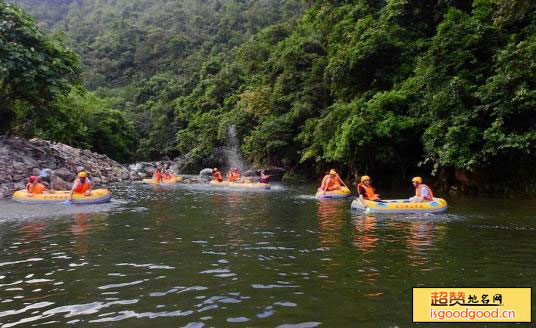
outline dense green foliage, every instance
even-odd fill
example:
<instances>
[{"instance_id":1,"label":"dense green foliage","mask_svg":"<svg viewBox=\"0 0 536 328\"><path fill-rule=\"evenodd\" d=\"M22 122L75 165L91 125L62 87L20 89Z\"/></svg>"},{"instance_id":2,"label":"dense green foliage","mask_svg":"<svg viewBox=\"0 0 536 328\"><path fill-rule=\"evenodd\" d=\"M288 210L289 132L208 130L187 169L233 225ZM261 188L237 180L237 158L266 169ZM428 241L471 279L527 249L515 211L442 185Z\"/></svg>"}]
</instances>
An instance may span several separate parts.
<instances>
[{"instance_id":1,"label":"dense green foliage","mask_svg":"<svg viewBox=\"0 0 536 328\"><path fill-rule=\"evenodd\" d=\"M234 123L241 136L246 157L251 161L297 167L336 165L358 173L368 171L398 171L403 175L420 163L428 163L433 168L449 168L469 170L525 166L534 160L536 115L534 86L536 82L535 32L536 24L535 3L526 0L508 1L499 0L414 2L405 0L377 1L357 1L317 2L297 24L278 24L262 30L238 49L231 60L218 56L210 57L193 80L193 91L187 95L170 84L156 86L151 105L144 112L152 110L157 133L149 135L143 142L156 150L160 140L169 140L175 131L177 139L160 150L181 154L198 163L211 157L213 150L224 143L226 129ZM504 166L505 160L514 164Z\"/></svg>"},{"instance_id":2,"label":"dense green foliage","mask_svg":"<svg viewBox=\"0 0 536 328\"><path fill-rule=\"evenodd\" d=\"M131 160L137 143L132 123L128 122L124 113L113 109L114 104L109 100L97 99L94 94L87 92L80 84L80 65L78 55L72 51L65 48L60 40L46 36L37 27L33 19L21 10L0 0L0 133L11 133L26 137L40 137L98 151L119 160Z\"/></svg>"},{"instance_id":3,"label":"dense green foliage","mask_svg":"<svg viewBox=\"0 0 536 328\"><path fill-rule=\"evenodd\" d=\"M0 88L0 133L7 131L15 118L20 117L36 124L42 124L41 118L57 114L52 105L57 97L67 93L72 83L79 82L79 60L76 54L63 48L60 43L43 35L36 27L32 18L23 12L12 6L6 4L2 1L0 5ZM28 128L21 125L24 130Z\"/></svg>"},{"instance_id":4,"label":"dense green foliage","mask_svg":"<svg viewBox=\"0 0 536 328\"><path fill-rule=\"evenodd\" d=\"M173 74L177 80L181 81L196 72L209 55L215 53L227 54L229 50L240 44L263 27L299 14L301 9L297 1L273 0L81 0L20 0L15 2L31 10L49 29L62 31L70 38L72 48L82 55L82 60L86 67L84 75L86 85L93 89L100 87L115 87L129 85L142 85L141 81L151 77L158 72Z\"/></svg>"},{"instance_id":5,"label":"dense green foliage","mask_svg":"<svg viewBox=\"0 0 536 328\"><path fill-rule=\"evenodd\" d=\"M342 0L338 1L136 0L65 1L47 24L64 32L81 55L86 66L86 83L102 97L118 97L115 107L127 113L134 123L140 138L139 157L152 158L181 156L191 169L218 164L217 149L224 145L228 128L234 125L239 135L245 157L253 163L279 165L311 173L333 165L355 174L388 172L403 176L415 172L489 172L485 177L503 183L494 172L500 169L510 173L511 181L527 176L536 153L536 3L531 0ZM18 0L33 8L32 0ZM295 19L304 7L304 16Z\"/></svg>"}]
</instances>

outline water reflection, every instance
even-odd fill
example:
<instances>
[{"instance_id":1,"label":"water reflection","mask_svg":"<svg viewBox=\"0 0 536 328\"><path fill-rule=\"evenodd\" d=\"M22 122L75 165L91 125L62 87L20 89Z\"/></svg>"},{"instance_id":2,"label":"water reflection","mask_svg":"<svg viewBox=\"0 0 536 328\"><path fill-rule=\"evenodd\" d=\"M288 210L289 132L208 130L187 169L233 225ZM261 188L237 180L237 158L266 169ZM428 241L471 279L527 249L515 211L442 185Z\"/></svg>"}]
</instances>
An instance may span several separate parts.
<instances>
[{"instance_id":1,"label":"water reflection","mask_svg":"<svg viewBox=\"0 0 536 328\"><path fill-rule=\"evenodd\" d=\"M336 200L323 199L318 201L318 208L319 236L321 246L328 247L340 244L341 238L341 230L345 222L345 219L343 213L347 211L347 202Z\"/></svg>"},{"instance_id":2,"label":"water reflection","mask_svg":"<svg viewBox=\"0 0 536 328\"><path fill-rule=\"evenodd\" d=\"M0 224L0 327L27 327L48 324L52 327L90 326L94 323L114 327L242 326L275 327L282 325L341 327L390 327L411 325L411 287L422 285L500 285L506 276L512 277L511 284L532 285L536 265L532 259L536 246L532 216L476 217L454 213L440 216L376 216L351 214L348 202L335 200L318 201L312 198L296 197L292 190L264 193L171 187L159 193L141 185L125 187L116 197L131 202L104 212L97 207L46 208L45 216L23 221L9 220ZM385 316L385 308L389 308L390 316ZM26 212L42 211L36 207ZM430 271L440 269L441 275Z\"/></svg>"},{"instance_id":3,"label":"water reflection","mask_svg":"<svg viewBox=\"0 0 536 328\"><path fill-rule=\"evenodd\" d=\"M364 216L354 221L354 228L355 226L353 244L361 251L365 254L374 250L379 239L376 233L377 223L375 217L371 216L364 215Z\"/></svg>"}]
</instances>

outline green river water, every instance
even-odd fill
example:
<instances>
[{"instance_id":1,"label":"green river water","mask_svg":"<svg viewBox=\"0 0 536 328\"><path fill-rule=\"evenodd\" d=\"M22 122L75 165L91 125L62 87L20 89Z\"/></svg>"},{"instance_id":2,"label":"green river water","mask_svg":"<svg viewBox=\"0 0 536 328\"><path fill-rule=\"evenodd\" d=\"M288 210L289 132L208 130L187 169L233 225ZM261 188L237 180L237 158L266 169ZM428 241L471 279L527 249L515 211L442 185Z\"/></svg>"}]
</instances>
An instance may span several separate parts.
<instances>
[{"instance_id":1,"label":"green river water","mask_svg":"<svg viewBox=\"0 0 536 328\"><path fill-rule=\"evenodd\" d=\"M219 190L203 186L158 187L134 184L112 186L115 198L110 204L83 206L26 206L7 201L0 201L0 327L299 327L459 327L459 324L412 324L412 287L536 287L536 202L528 200L506 200L475 198L447 198L450 210L440 215L373 216L351 213L350 200L318 201L313 198L315 185L279 186L268 192ZM531 324L465 324L471 327L527 327Z\"/></svg>"}]
</instances>

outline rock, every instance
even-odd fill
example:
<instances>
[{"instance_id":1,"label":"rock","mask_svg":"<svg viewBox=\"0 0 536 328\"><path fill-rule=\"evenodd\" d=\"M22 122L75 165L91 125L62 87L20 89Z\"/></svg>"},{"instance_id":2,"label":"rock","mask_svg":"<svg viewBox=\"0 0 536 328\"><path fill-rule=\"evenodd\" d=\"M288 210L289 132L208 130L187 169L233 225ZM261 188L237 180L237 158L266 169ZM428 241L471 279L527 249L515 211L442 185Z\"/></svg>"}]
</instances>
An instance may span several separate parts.
<instances>
[{"instance_id":1,"label":"rock","mask_svg":"<svg viewBox=\"0 0 536 328\"><path fill-rule=\"evenodd\" d=\"M270 175L271 176L270 181L281 181L286 171L285 169L278 167L273 167L269 168L265 168L253 169L245 171L243 174L244 177L258 177L261 175L261 171L264 170L266 175Z\"/></svg>"},{"instance_id":2,"label":"rock","mask_svg":"<svg viewBox=\"0 0 536 328\"><path fill-rule=\"evenodd\" d=\"M24 188L28 175L39 175L39 169L48 168L55 171L55 189L69 189L72 182L76 176L77 172L84 170L93 173L93 179L99 177L104 185L110 181L142 179L140 175L134 170L123 166L104 155L94 153L88 150L77 149L64 144L51 142L36 138L29 140L18 138L8 138L0 135L0 187L1 197L8 197L18 188ZM154 171L154 164L147 163L143 165L136 165L136 169L148 168L142 172L145 176L148 170L151 175ZM169 161L168 166L175 163Z\"/></svg>"},{"instance_id":3,"label":"rock","mask_svg":"<svg viewBox=\"0 0 536 328\"><path fill-rule=\"evenodd\" d=\"M18 162L14 162L12 166L15 170L21 172L25 170L26 166L22 163Z\"/></svg>"},{"instance_id":4,"label":"rock","mask_svg":"<svg viewBox=\"0 0 536 328\"><path fill-rule=\"evenodd\" d=\"M199 173L200 176L211 176L212 174L212 169L210 168L206 168L202 170Z\"/></svg>"},{"instance_id":5,"label":"rock","mask_svg":"<svg viewBox=\"0 0 536 328\"><path fill-rule=\"evenodd\" d=\"M19 182L21 181L26 182L27 177L24 175L14 175L12 178L13 181L15 182Z\"/></svg>"},{"instance_id":6,"label":"rock","mask_svg":"<svg viewBox=\"0 0 536 328\"><path fill-rule=\"evenodd\" d=\"M28 156L23 156L22 159L27 168L31 168L38 167L39 165L37 161Z\"/></svg>"},{"instance_id":7,"label":"rock","mask_svg":"<svg viewBox=\"0 0 536 328\"><path fill-rule=\"evenodd\" d=\"M260 171L252 170L248 170L243 173L244 178L245 177L256 177L260 176Z\"/></svg>"},{"instance_id":8,"label":"rock","mask_svg":"<svg viewBox=\"0 0 536 328\"><path fill-rule=\"evenodd\" d=\"M124 180L129 180L130 178L130 174L129 172L125 170L126 171L122 171L120 177L121 175L121 179Z\"/></svg>"},{"instance_id":9,"label":"rock","mask_svg":"<svg viewBox=\"0 0 536 328\"><path fill-rule=\"evenodd\" d=\"M278 167L272 167L264 169L265 173L265 174L273 176L270 179L270 181L281 181L286 171L284 168ZM259 174L260 176L260 171L262 170L259 170Z\"/></svg>"},{"instance_id":10,"label":"rock","mask_svg":"<svg viewBox=\"0 0 536 328\"><path fill-rule=\"evenodd\" d=\"M25 188L25 183L21 182L16 183L14 185L14 189L17 190L21 190Z\"/></svg>"},{"instance_id":11,"label":"rock","mask_svg":"<svg viewBox=\"0 0 536 328\"><path fill-rule=\"evenodd\" d=\"M137 173L142 171L143 170L143 166L142 163L135 163L137 164L133 164L129 165L129 170L132 171L136 172Z\"/></svg>"},{"instance_id":12,"label":"rock","mask_svg":"<svg viewBox=\"0 0 536 328\"><path fill-rule=\"evenodd\" d=\"M179 173L179 166L176 164L172 164L169 169L175 173Z\"/></svg>"},{"instance_id":13,"label":"rock","mask_svg":"<svg viewBox=\"0 0 536 328\"><path fill-rule=\"evenodd\" d=\"M45 162L42 162L40 166L42 167L46 167L52 170L54 170L58 167L57 166L55 161L49 161Z\"/></svg>"},{"instance_id":14,"label":"rock","mask_svg":"<svg viewBox=\"0 0 536 328\"><path fill-rule=\"evenodd\" d=\"M54 176L53 181L54 189L57 190L66 190L70 189L71 186L59 176Z\"/></svg>"},{"instance_id":15,"label":"rock","mask_svg":"<svg viewBox=\"0 0 536 328\"><path fill-rule=\"evenodd\" d=\"M75 179L76 175L72 172L68 170L65 168L62 168L55 170L54 174L59 177L63 179L63 180L72 181Z\"/></svg>"},{"instance_id":16,"label":"rock","mask_svg":"<svg viewBox=\"0 0 536 328\"><path fill-rule=\"evenodd\" d=\"M144 166L143 169L144 173L148 174L149 175L153 175L153 174L156 169L155 167L147 165L148 166Z\"/></svg>"}]
</instances>

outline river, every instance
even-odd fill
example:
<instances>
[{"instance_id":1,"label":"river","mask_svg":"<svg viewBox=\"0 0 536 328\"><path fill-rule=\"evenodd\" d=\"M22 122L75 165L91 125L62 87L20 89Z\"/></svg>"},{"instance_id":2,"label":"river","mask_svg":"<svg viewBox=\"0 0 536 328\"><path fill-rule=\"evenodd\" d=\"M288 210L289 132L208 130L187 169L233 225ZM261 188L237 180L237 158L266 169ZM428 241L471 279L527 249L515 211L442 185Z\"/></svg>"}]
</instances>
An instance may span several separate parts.
<instances>
[{"instance_id":1,"label":"river","mask_svg":"<svg viewBox=\"0 0 536 328\"><path fill-rule=\"evenodd\" d=\"M536 202L528 200L508 200L477 198L448 198L450 209L443 215L367 216L350 211L350 200L318 201L312 197L316 187L310 185L278 186L269 192L217 190L202 186L153 187L137 184L113 186L114 200L110 204L83 206L27 206L5 201L0 202L0 327L148 327L317 327L412 327L412 286L536 287ZM435 327L439 325L418 324L422 327Z\"/></svg>"}]
</instances>

